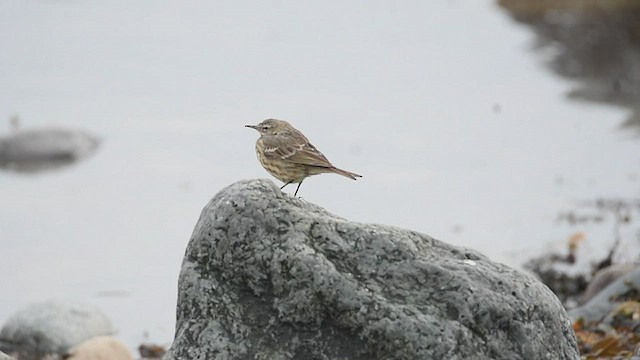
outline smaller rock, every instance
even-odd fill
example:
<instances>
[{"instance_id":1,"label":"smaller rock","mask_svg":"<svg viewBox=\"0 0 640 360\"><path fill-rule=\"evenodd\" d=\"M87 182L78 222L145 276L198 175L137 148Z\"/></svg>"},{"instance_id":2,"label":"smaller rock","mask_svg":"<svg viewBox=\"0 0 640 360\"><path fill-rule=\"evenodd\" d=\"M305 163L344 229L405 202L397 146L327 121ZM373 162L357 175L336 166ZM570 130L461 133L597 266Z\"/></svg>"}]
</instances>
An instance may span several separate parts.
<instances>
[{"instance_id":1,"label":"smaller rock","mask_svg":"<svg viewBox=\"0 0 640 360\"><path fill-rule=\"evenodd\" d=\"M44 302L29 305L13 314L5 324L0 331L0 350L9 353L20 353L20 359L40 359L49 354L66 354L70 349L86 340L96 336L113 334L114 330L109 319L101 310L92 305L61 302Z\"/></svg>"},{"instance_id":2,"label":"smaller rock","mask_svg":"<svg viewBox=\"0 0 640 360\"><path fill-rule=\"evenodd\" d=\"M140 356L144 359L161 359L166 352L166 348L163 346L155 344L141 344L138 349Z\"/></svg>"},{"instance_id":3,"label":"smaller rock","mask_svg":"<svg viewBox=\"0 0 640 360\"><path fill-rule=\"evenodd\" d=\"M631 290L640 289L640 268L637 268L632 271L620 277L615 281L600 291L586 303L579 307L571 310L568 313L573 322L577 321L581 318L588 322L597 321L601 320L615 309L619 304L611 300L623 295Z\"/></svg>"},{"instance_id":4,"label":"smaller rock","mask_svg":"<svg viewBox=\"0 0 640 360\"><path fill-rule=\"evenodd\" d=\"M583 304L587 302L595 296L601 291L620 277L627 274L637 268L639 266L635 264L615 264L598 271L588 285L580 300L580 304Z\"/></svg>"},{"instance_id":5,"label":"smaller rock","mask_svg":"<svg viewBox=\"0 0 640 360\"><path fill-rule=\"evenodd\" d=\"M71 350L65 359L70 360L131 360L133 359L127 347L119 340L112 336L99 336L85 341Z\"/></svg>"}]
</instances>

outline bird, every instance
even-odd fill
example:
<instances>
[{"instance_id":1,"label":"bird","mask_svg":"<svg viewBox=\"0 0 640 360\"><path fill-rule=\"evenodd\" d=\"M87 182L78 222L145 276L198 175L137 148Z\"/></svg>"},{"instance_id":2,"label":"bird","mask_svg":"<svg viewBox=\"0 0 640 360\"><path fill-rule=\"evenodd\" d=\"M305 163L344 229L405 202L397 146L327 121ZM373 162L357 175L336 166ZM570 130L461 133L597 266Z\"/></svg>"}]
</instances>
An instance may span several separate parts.
<instances>
[{"instance_id":1,"label":"bird","mask_svg":"<svg viewBox=\"0 0 640 360\"><path fill-rule=\"evenodd\" d=\"M296 196L304 179L310 176L325 173L335 173L354 180L363 176L358 174L335 167L302 133L285 120L267 119L256 125L245 125L245 127L255 129L260 133L260 137L257 141L255 147L257 157L264 169L276 178L284 183L280 190L292 183L299 183L293 196Z\"/></svg>"}]
</instances>

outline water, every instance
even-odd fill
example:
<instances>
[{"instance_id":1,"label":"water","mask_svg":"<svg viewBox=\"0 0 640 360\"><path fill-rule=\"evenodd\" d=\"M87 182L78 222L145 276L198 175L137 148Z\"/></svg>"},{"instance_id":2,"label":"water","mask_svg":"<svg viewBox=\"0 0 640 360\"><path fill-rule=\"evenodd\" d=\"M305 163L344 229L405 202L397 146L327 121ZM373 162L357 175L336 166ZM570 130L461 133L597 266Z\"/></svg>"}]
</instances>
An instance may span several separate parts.
<instances>
[{"instance_id":1,"label":"water","mask_svg":"<svg viewBox=\"0 0 640 360\"><path fill-rule=\"evenodd\" d=\"M47 299L75 299L100 305L113 320L121 338L133 349L143 340L169 344L173 336L177 280L183 253L201 209L219 189L239 179L268 177L254 156L255 131L242 127L272 117L286 119L302 130L335 165L364 175L358 182L329 174L312 178L301 186L300 196L352 221L389 224L423 232L448 242L476 248L498 261L517 266L532 255L561 246L574 229L556 224L557 213L587 198L640 196L640 144L631 133L619 128L628 111L621 108L566 100L574 81L555 78L531 49L534 38L528 29L516 25L491 2L444 0L395 4L383 2L151 2L86 2L56 1L4 2L0 4L0 118L18 114L26 128L53 125L84 129L102 137L101 147L94 156L72 168L30 176L0 171L0 240L2 244L0 322L25 303ZM588 228L586 249L596 253L610 245L609 229Z\"/></svg>"}]
</instances>

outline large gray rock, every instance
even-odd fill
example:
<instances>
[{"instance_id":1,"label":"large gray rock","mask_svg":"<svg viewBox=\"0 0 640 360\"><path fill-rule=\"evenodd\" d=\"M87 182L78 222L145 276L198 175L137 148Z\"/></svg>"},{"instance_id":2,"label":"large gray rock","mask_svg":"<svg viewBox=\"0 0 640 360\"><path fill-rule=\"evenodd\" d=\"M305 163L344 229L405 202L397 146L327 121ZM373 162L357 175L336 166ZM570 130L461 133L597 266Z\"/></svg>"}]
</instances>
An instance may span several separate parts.
<instances>
[{"instance_id":1,"label":"large gray rock","mask_svg":"<svg viewBox=\"0 0 640 360\"><path fill-rule=\"evenodd\" d=\"M33 172L56 168L71 164L95 152L99 144L99 139L82 131L52 128L38 129L19 131L10 136L0 137L0 167L22 172Z\"/></svg>"},{"instance_id":2,"label":"large gray rock","mask_svg":"<svg viewBox=\"0 0 640 360\"><path fill-rule=\"evenodd\" d=\"M330 214L315 205L283 193L271 180L253 180L235 183L218 193L203 210L186 251L180 276L175 340L164 359L305 359L340 360L411 359L509 359L580 359L569 319L559 301L547 287L532 277L490 260L475 251L450 245L416 232L385 226L354 223Z\"/></svg>"},{"instance_id":3,"label":"large gray rock","mask_svg":"<svg viewBox=\"0 0 640 360\"><path fill-rule=\"evenodd\" d=\"M30 304L12 315L0 331L0 350L10 354L20 353L20 359L40 359L49 354L65 355L70 349L86 340L96 336L113 334L114 330L110 321L104 313L95 306L83 304L52 302Z\"/></svg>"}]
</instances>

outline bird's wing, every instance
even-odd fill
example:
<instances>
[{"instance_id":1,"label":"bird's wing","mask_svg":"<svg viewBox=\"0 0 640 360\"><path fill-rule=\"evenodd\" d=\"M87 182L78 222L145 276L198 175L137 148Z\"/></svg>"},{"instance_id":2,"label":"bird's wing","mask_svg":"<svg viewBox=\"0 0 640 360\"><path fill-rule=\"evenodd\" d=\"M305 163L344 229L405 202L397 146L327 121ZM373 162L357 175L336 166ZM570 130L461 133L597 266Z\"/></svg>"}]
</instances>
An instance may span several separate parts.
<instances>
[{"instance_id":1,"label":"bird's wing","mask_svg":"<svg viewBox=\"0 0 640 360\"><path fill-rule=\"evenodd\" d=\"M264 152L266 157L275 157L295 163L313 166L326 167L333 167L326 157L304 138L275 135L276 136L263 137L264 145Z\"/></svg>"}]
</instances>

